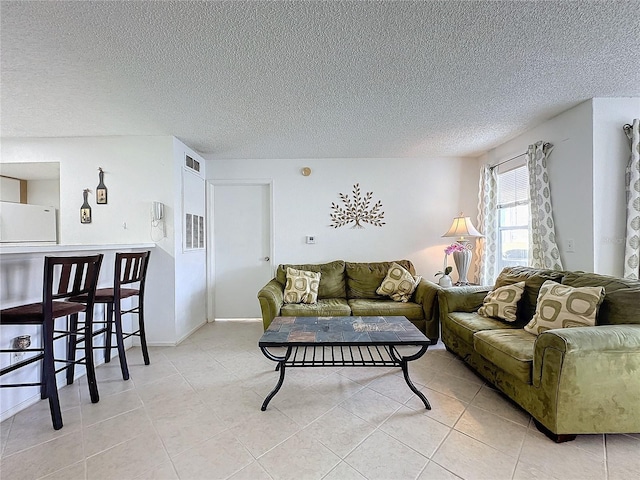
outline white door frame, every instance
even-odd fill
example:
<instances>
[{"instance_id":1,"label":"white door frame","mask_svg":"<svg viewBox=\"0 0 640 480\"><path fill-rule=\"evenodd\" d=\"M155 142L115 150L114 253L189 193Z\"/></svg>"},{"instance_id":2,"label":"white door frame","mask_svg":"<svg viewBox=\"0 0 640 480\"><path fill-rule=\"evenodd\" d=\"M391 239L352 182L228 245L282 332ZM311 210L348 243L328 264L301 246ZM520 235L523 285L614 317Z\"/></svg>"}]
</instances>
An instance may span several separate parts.
<instances>
[{"instance_id":1,"label":"white door frame","mask_svg":"<svg viewBox=\"0 0 640 480\"><path fill-rule=\"evenodd\" d=\"M214 226L214 194L216 186L249 186L258 185L267 186L268 190L269 212L269 226L270 230L269 239L269 256L272 267L276 265L274 255L274 224L273 179L214 179L206 181L206 200L207 232L205 233L207 241L207 253L206 257L207 267L206 271L207 279L207 321L212 323L215 319L215 310L214 306L215 292L215 236L213 232Z\"/></svg>"}]
</instances>

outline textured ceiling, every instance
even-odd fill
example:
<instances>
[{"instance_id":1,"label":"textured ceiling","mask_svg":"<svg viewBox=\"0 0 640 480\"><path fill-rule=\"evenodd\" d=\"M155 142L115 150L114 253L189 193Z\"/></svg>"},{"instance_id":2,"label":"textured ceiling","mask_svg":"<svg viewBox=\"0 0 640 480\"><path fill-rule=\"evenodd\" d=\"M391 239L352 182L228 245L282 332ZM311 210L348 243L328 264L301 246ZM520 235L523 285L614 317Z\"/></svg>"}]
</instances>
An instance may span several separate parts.
<instances>
[{"instance_id":1,"label":"textured ceiling","mask_svg":"<svg viewBox=\"0 0 640 480\"><path fill-rule=\"evenodd\" d=\"M1 2L1 133L3 137L42 137L122 135L174 135L209 158L254 158L475 156L589 98L640 96L640 1L521 2L447 1L203 2L6 2Z\"/></svg>"},{"instance_id":2,"label":"textured ceiling","mask_svg":"<svg viewBox=\"0 0 640 480\"><path fill-rule=\"evenodd\" d=\"M0 175L13 178L25 180L59 180L60 176L60 166L59 162L39 162L37 163L0 163Z\"/></svg>"}]
</instances>

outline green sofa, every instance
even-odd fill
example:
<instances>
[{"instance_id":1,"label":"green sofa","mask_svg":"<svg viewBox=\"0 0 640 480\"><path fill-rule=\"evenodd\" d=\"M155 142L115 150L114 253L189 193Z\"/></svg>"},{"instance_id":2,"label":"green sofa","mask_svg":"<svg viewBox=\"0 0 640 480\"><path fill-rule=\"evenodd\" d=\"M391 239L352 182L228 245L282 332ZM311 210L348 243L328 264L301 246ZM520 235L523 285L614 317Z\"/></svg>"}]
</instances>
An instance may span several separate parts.
<instances>
[{"instance_id":1,"label":"green sofa","mask_svg":"<svg viewBox=\"0 0 640 480\"><path fill-rule=\"evenodd\" d=\"M443 342L448 349L458 355L479 374L532 415L539 429L557 442L575 439L576 434L640 432L640 282L590 273L544 270L525 267L510 267L501 272L494 288L525 280L525 291L517 306L517 322L511 323L481 316L476 313L491 287L459 287L439 290L438 299ZM598 311L595 326L547 330L536 337L523 329L535 312L538 291L546 279L574 287L604 286L605 298Z\"/></svg>"},{"instance_id":2,"label":"green sofa","mask_svg":"<svg viewBox=\"0 0 640 480\"><path fill-rule=\"evenodd\" d=\"M397 302L385 296L378 295L376 291L384 279L393 262L357 263L339 260L323 264L279 265L275 277L266 284L258 293L265 331L275 316L405 316L430 338L433 344L438 340L437 289L432 288L433 284L421 279L409 302ZM317 304L285 304L283 300L287 267L321 273L318 295ZM415 269L412 263L406 259L397 262L415 276Z\"/></svg>"}]
</instances>

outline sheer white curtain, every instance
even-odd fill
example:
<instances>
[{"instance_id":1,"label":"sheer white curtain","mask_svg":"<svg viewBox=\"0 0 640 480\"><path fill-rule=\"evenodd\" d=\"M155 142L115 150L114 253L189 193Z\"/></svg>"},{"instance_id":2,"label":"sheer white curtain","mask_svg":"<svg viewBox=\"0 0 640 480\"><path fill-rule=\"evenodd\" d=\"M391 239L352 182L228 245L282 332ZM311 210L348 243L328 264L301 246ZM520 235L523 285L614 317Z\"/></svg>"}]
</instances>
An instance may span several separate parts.
<instances>
[{"instance_id":1,"label":"sheer white curtain","mask_svg":"<svg viewBox=\"0 0 640 480\"><path fill-rule=\"evenodd\" d=\"M640 271L639 267L640 261L640 119L634 119L633 125L625 125L625 132L631 142L631 157L628 164L626 172L627 210L626 235L624 266L624 277L631 279L640 279Z\"/></svg>"},{"instance_id":2,"label":"sheer white curtain","mask_svg":"<svg viewBox=\"0 0 640 480\"><path fill-rule=\"evenodd\" d=\"M547 159L553 147L551 144L540 141L529 146L526 155L526 160L529 178L530 213L531 217L530 228L529 257L529 263L531 267L562 270L562 264L555 237L555 226L553 218L549 179L547 171Z\"/></svg>"},{"instance_id":3,"label":"sheer white curtain","mask_svg":"<svg viewBox=\"0 0 640 480\"><path fill-rule=\"evenodd\" d=\"M476 276L474 282L482 285L492 285L496 276L497 252L497 236L498 232L497 211L497 174L494 169L487 165L483 165L481 169L479 188L478 215L477 220L478 230L485 236L476 240L475 258L474 256Z\"/></svg>"}]
</instances>

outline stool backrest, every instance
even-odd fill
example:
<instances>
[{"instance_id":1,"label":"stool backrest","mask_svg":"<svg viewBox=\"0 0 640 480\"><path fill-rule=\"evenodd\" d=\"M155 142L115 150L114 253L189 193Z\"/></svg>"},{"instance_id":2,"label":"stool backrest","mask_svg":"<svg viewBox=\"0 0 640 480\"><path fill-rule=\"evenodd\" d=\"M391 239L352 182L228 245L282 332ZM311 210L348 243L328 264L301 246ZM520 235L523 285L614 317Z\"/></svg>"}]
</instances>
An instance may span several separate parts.
<instances>
[{"instance_id":1,"label":"stool backrest","mask_svg":"<svg viewBox=\"0 0 640 480\"><path fill-rule=\"evenodd\" d=\"M91 256L57 257L45 256L43 295L44 311L51 311L52 300L59 300L74 296L87 295L89 300L87 305L93 306L99 273L103 254L99 254Z\"/></svg>"},{"instance_id":2,"label":"stool backrest","mask_svg":"<svg viewBox=\"0 0 640 480\"><path fill-rule=\"evenodd\" d=\"M145 252L125 253L116 253L116 261L114 275L114 291L117 292L121 286L139 282L139 286L140 294L143 294L145 285L148 262L150 255L150 251Z\"/></svg>"}]
</instances>

